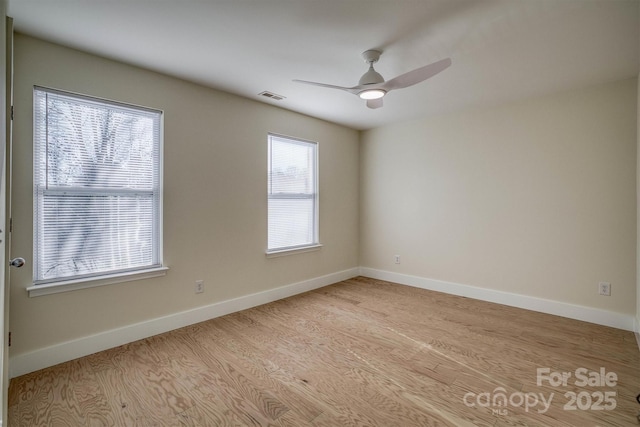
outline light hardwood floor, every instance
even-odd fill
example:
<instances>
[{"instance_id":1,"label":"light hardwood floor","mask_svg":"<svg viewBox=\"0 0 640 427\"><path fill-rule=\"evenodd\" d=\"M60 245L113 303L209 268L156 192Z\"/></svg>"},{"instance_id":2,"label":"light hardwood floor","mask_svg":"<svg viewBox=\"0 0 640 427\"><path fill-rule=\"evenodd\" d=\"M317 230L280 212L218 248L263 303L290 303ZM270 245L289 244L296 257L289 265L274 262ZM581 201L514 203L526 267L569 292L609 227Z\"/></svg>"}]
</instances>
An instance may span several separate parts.
<instances>
[{"instance_id":1,"label":"light hardwood floor","mask_svg":"<svg viewBox=\"0 0 640 427\"><path fill-rule=\"evenodd\" d=\"M9 426L404 426L634 426L640 407L634 398L640 391L640 354L633 333L577 321L360 277L307 293L160 335L13 379L9 391ZM603 369L618 376L615 386L610 374L609 385L580 386L580 367L593 377ZM537 382L538 368L571 373L566 386ZM547 411L542 401L552 401ZM507 406L498 406L505 395ZM578 400L571 406L571 392Z\"/></svg>"}]
</instances>

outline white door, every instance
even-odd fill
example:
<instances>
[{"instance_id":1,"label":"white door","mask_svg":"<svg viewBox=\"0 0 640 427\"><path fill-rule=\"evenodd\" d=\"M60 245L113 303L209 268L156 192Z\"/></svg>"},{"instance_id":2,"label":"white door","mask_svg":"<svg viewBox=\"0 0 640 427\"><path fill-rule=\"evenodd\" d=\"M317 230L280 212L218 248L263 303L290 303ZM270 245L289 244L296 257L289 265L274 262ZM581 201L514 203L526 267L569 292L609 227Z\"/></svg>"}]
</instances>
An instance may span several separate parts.
<instances>
[{"instance_id":1,"label":"white door","mask_svg":"<svg viewBox=\"0 0 640 427\"><path fill-rule=\"evenodd\" d=\"M0 315L0 388L0 426L7 425L6 418L8 414L7 404L9 379L8 372L8 326L9 304L9 279L8 257L10 235L9 224L10 191L9 176L10 170L11 122L11 114L13 78L12 66L13 50L13 23L11 19L6 17L5 1L3 0L0 17L1 24L0 51L0 79L2 90L2 99L7 101L2 103L0 121L1 125L0 140L0 287L0 307L2 311Z\"/></svg>"}]
</instances>

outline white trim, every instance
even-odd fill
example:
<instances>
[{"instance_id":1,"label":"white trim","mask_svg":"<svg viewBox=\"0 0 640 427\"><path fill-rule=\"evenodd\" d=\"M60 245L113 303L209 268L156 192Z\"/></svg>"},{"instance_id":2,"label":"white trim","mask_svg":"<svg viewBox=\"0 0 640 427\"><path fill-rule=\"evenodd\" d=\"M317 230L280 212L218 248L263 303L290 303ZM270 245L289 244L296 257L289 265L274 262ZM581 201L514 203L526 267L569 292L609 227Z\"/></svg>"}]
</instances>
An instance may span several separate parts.
<instances>
[{"instance_id":1,"label":"white trim","mask_svg":"<svg viewBox=\"0 0 640 427\"><path fill-rule=\"evenodd\" d=\"M131 281L146 279L156 277L164 276L169 268L167 267L160 267L156 268L115 274L99 276L87 278L56 282L45 284L33 285L25 289L28 293L29 297L34 297L83 289Z\"/></svg>"},{"instance_id":2,"label":"white trim","mask_svg":"<svg viewBox=\"0 0 640 427\"><path fill-rule=\"evenodd\" d=\"M271 258L285 256L300 253L315 251L319 250L324 245L317 243L319 244L314 244L302 247L298 247L294 248L277 250L266 251L266 257Z\"/></svg>"},{"instance_id":3,"label":"white trim","mask_svg":"<svg viewBox=\"0 0 640 427\"><path fill-rule=\"evenodd\" d=\"M600 309L566 303L529 296L467 285L380 270L364 267L360 267L360 274L367 277L430 290L501 304L593 323L630 331L634 331L634 316Z\"/></svg>"},{"instance_id":4,"label":"white trim","mask_svg":"<svg viewBox=\"0 0 640 427\"><path fill-rule=\"evenodd\" d=\"M274 301L352 278L359 275L435 291L477 299L608 326L631 331L638 327L638 320L634 316L523 295L385 271L364 267L346 270L307 280L177 313L61 343L27 353L11 356L9 362L9 377L13 378L31 372L131 342L200 322ZM640 335L636 331L635 335L640 349Z\"/></svg>"},{"instance_id":5,"label":"white trim","mask_svg":"<svg viewBox=\"0 0 640 427\"><path fill-rule=\"evenodd\" d=\"M267 303L332 284L355 277L360 273L358 267L338 272L292 284L232 299L138 323L61 343L27 353L11 356L9 362L9 377L13 378L31 372L101 351L131 342L200 322Z\"/></svg>"}]
</instances>

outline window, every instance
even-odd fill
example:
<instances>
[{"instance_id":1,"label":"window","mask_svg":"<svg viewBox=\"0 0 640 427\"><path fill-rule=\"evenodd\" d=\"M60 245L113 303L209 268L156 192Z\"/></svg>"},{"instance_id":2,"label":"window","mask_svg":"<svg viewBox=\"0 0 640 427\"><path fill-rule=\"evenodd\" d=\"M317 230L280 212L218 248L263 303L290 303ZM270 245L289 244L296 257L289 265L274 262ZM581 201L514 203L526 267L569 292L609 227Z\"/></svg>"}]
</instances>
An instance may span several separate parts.
<instances>
[{"instance_id":1,"label":"window","mask_svg":"<svg viewBox=\"0 0 640 427\"><path fill-rule=\"evenodd\" d=\"M161 232L161 141L162 113L158 111L36 87L34 95L34 285L139 272L162 267Z\"/></svg>"},{"instance_id":2,"label":"window","mask_svg":"<svg viewBox=\"0 0 640 427\"><path fill-rule=\"evenodd\" d=\"M318 219L317 144L313 142L298 140L269 133L268 141L268 253L279 252L318 246Z\"/></svg>"}]
</instances>

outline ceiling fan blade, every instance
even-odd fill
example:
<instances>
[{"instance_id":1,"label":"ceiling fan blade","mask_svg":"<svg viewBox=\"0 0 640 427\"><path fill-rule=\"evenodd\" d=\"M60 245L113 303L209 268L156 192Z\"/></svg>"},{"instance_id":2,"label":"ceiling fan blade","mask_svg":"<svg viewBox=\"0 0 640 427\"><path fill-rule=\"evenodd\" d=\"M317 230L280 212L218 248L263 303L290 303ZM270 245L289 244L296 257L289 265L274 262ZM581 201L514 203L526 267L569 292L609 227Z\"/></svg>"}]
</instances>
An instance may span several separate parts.
<instances>
[{"instance_id":1,"label":"ceiling fan blade","mask_svg":"<svg viewBox=\"0 0 640 427\"><path fill-rule=\"evenodd\" d=\"M383 106L383 98L376 98L378 99L373 99L367 100L366 104L368 108L375 109L379 108Z\"/></svg>"},{"instance_id":2,"label":"ceiling fan blade","mask_svg":"<svg viewBox=\"0 0 640 427\"><path fill-rule=\"evenodd\" d=\"M439 73L447 68L451 65L451 58L447 58L416 69L396 77L384 83L383 88L387 91L404 88L417 84Z\"/></svg>"},{"instance_id":3,"label":"ceiling fan blade","mask_svg":"<svg viewBox=\"0 0 640 427\"><path fill-rule=\"evenodd\" d=\"M343 90L352 93L358 93L360 90L358 86L349 88L350 87L344 87L340 86L321 83L302 80L295 79L292 81L299 83L323 87L327 88Z\"/></svg>"}]
</instances>

